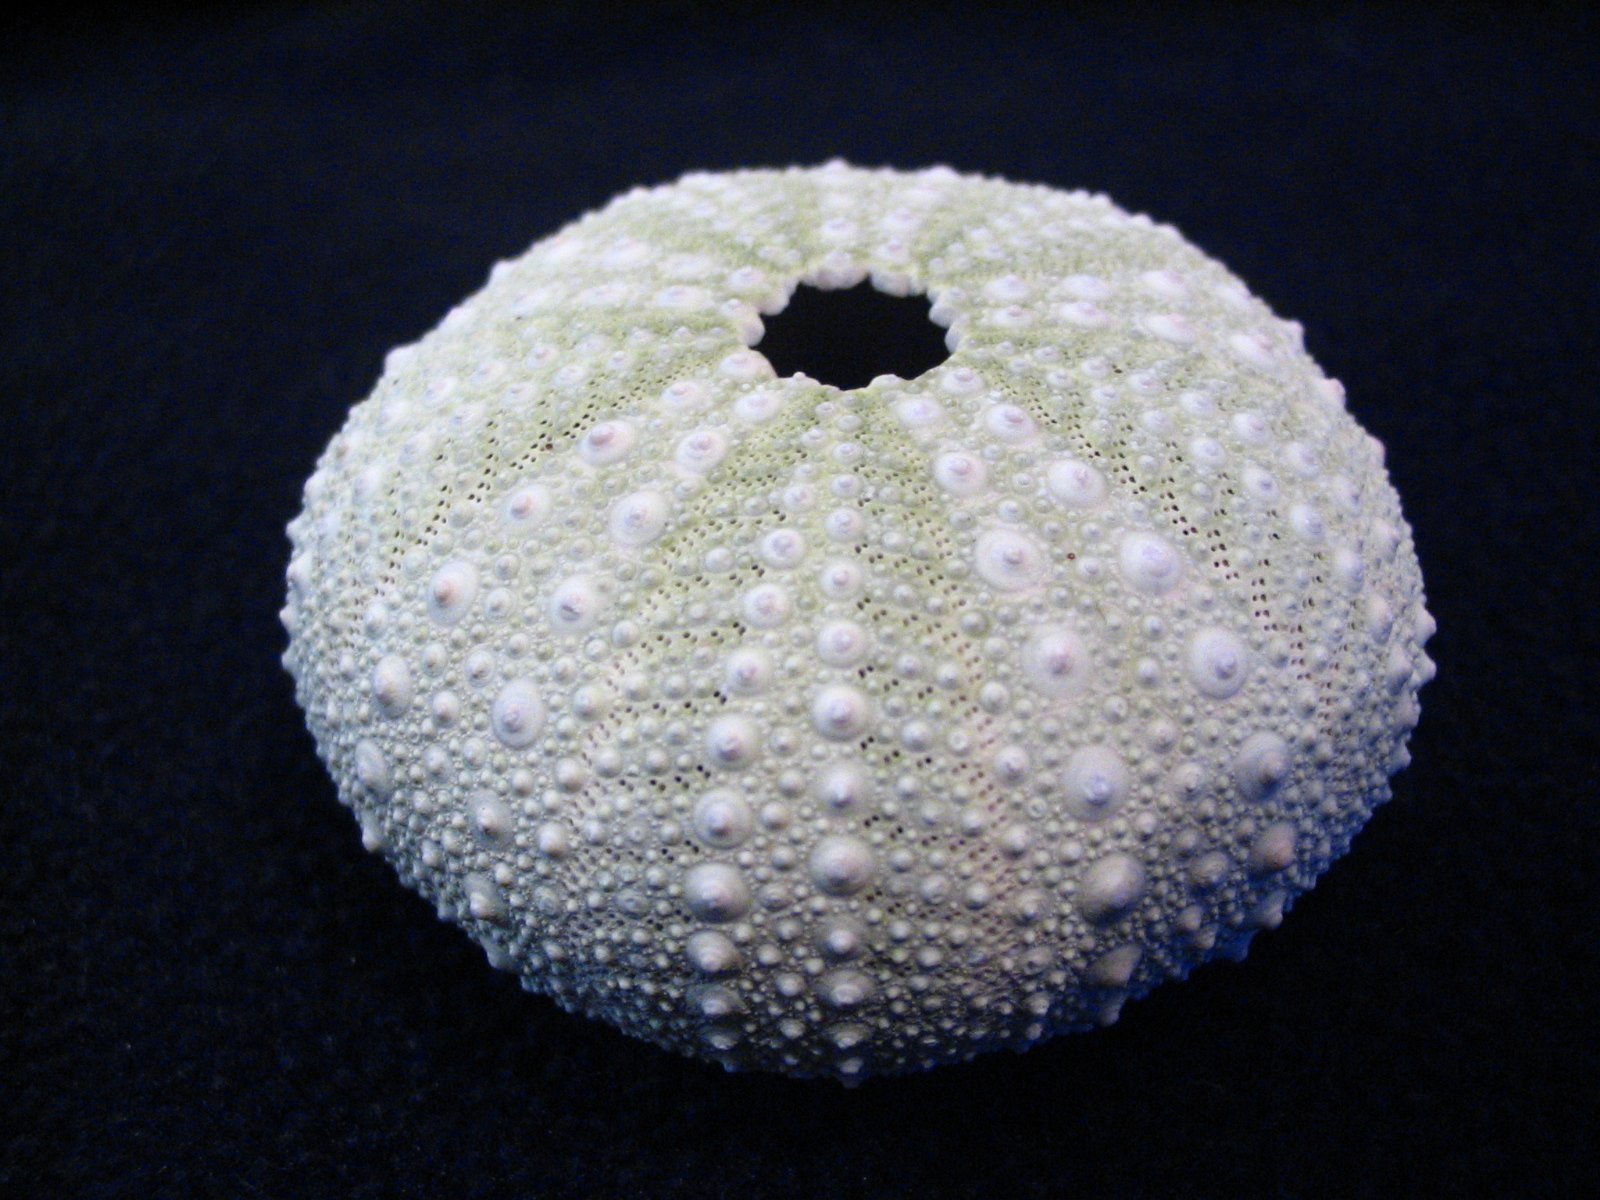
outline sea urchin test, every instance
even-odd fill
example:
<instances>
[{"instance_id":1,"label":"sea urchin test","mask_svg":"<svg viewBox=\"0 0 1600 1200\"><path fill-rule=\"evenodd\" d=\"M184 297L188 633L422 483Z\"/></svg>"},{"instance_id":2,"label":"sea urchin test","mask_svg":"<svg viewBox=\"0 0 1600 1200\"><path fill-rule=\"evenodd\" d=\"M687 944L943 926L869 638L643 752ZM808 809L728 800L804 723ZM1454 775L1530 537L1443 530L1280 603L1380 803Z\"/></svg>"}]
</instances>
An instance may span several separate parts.
<instances>
[{"instance_id":1,"label":"sea urchin test","mask_svg":"<svg viewBox=\"0 0 1600 1200\"><path fill-rule=\"evenodd\" d=\"M834 165L704 175L626 194L506 263L420 343L397 350L320 460L290 533L287 663L320 751L372 849L532 990L659 1044L735 1067L852 1079L918 1069L1113 1021L1125 1001L1216 956L1240 956L1346 848L1406 761L1432 630L1411 539L1376 442L1359 427L1287 323L1173 230L1095 196L932 170L909 173ZM951 356L914 380L885 375L854 391L775 371L755 346L798 285L844 289L868 279L884 293L928 296Z\"/></svg>"}]
</instances>

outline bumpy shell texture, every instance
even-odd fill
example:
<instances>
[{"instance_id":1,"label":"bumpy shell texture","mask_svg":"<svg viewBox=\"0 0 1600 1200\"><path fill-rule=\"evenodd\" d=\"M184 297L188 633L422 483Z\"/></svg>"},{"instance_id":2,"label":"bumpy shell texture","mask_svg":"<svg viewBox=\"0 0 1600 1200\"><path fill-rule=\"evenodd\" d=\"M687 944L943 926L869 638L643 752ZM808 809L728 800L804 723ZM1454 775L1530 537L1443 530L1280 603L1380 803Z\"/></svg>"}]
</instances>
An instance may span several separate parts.
<instances>
[{"instance_id":1,"label":"bumpy shell texture","mask_svg":"<svg viewBox=\"0 0 1600 1200\"><path fill-rule=\"evenodd\" d=\"M1432 667L1419 567L1382 456L1287 324L1175 231L1093 196L933 170L909 173L833 165L704 175L623 196L492 271L489 283L417 344L400 349L319 462L291 532L286 661L319 749L371 848L531 989L658 1044L733 1066L844 1079L909 1071L1116 1020L1123 1002L1218 955L1236 956L1336 859L1390 789ZM800 375L778 378L754 345L798 284L847 287L869 278L881 291L930 296L953 353L924 376L843 392Z\"/></svg>"}]
</instances>

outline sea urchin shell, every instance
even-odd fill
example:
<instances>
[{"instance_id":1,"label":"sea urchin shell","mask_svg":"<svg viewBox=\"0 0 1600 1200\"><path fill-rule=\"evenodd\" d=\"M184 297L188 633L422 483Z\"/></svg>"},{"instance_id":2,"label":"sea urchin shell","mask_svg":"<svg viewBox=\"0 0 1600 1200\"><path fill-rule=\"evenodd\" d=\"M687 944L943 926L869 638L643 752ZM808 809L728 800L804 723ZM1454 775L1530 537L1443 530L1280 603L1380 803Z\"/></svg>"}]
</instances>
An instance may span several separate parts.
<instances>
[{"instance_id":1,"label":"sea urchin shell","mask_svg":"<svg viewBox=\"0 0 1600 1200\"><path fill-rule=\"evenodd\" d=\"M1390 790L1431 668L1419 568L1378 443L1360 429L1287 324L1174 231L1095 196L932 171L870 171L835 165L703 175L623 196L492 271L489 283L418 344L400 349L322 457L291 527L286 660L318 745L367 843L531 989L660 1044L736 1066L851 1079L918 1068L1113 1020L1125 1000L1218 954L1237 954L1327 868ZM914 381L884 376L853 392L775 372L754 346L798 283L845 288L868 278L883 292L928 295L953 354Z\"/></svg>"}]
</instances>

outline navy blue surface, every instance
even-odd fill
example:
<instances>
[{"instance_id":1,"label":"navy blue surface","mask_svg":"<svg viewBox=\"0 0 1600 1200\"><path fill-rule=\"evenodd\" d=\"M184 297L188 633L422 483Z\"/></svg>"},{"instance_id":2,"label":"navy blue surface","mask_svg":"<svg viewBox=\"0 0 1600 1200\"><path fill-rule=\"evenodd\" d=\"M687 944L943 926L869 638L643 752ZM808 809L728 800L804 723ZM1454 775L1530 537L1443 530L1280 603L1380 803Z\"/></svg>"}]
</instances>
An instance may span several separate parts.
<instances>
[{"instance_id":1,"label":"navy blue surface","mask_svg":"<svg viewBox=\"0 0 1600 1200\"><path fill-rule=\"evenodd\" d=\"M1596 407L1600 286L1596 26L1580 16L1345 11L1301 20L1244 7L1206 17L1121 5L1077 17L837 7L821 18L765 7L460 9L402 4L146 18L53 12L0 37L0 1196L719 1197L1455 1194L1481 1187L1560 1195L1594 1170L1594 994L1600 861L1594 758ZM1106 193L1174 224L1307 330L1307 343L1389 451L1440 627L1411 768L1348 856L1241 965L1214 966L1129 1008L1115 1029L860 1090L736 1075L669 1056L525 995L368 854L315 756L278 659L286 524L318 452L374 381L387 348L417 338L503 259L623 188L697 169L819 161L838 155L866 164L953 166Z\"/></svg>"}]
</instances>

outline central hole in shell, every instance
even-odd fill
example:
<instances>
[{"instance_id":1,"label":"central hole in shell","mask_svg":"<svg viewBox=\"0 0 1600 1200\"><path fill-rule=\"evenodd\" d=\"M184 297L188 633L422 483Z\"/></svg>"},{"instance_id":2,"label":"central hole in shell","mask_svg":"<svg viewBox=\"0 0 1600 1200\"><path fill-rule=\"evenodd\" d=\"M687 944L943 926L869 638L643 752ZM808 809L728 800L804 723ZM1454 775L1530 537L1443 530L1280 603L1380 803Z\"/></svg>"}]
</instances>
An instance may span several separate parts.
<instances>
[{"instance_id":1,"label":"central hole in shell","mask_svg":"<svg viewBox=\"0 0 1600 1200\"><path fill-rule=\"evenodd\" d=\"M826 290L807 285L797 287L788 305L778 314L765 318L765 333L757 346L781 377L800 373L844 391L864 387L879 375L893 374L909 381L943 362L949 356L944 331L930 318L931 304L925 294L900 297L885 294L866 282L845 290Z\"/></svg>"}]
</instances>

